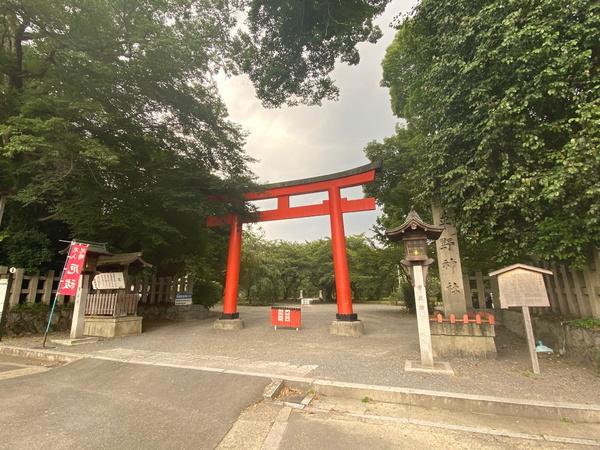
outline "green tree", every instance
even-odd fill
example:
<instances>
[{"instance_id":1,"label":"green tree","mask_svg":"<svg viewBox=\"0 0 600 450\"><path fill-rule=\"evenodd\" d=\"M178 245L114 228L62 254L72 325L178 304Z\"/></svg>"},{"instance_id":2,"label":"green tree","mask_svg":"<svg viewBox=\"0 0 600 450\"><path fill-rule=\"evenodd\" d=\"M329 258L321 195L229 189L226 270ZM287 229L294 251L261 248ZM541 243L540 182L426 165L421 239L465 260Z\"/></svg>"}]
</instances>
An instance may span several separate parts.
<instances>
[{"instance_id":1,"label":"green tree","mask_svg":"<svg viewBox=\"0 0 600 450\"><path fill-rule=\"evenodd\" d=\"M237 40L237 59L240 70L248 74L255 86L257 95L266 107L277 107L283 104L293 105L298 103L319 104L324 99L336 99L339 91L329 75L338 59L347 64L356 65L360 60L357 44L365 41L374 43L382 36L381 30L373 22L373 18L382 13L390 0L347 0L343 2L324 0L283 0L247 0L246 5L247 29L239 33Z\"/></svg>"},{"instance_id":2,"label":"green tree","mask_svg":"<svg viewBox=\"0 0 600 450\"><path fill-rule=\"evenodd\" d=\"M0 7L0 194L8 194L10 199L5 217L6 234L0 256L19 264L28 264L13 250L29 239L23 233L37 233L49 238L35 240L44 250L38 264L47 263L56 249L56 239L75 237L109 242L114 250L144 250L150 260L174 271L201 248L206 232L201 225L217 204L208 198L213 192L242 190L249 177L240 129L229 120L211 77L221 68L230 43L230 30L235 23L225 1L214 1L201 5L191 0L127 2L86 0L79 2L32 0L7 0Z\"/></svg>"},{"instance_id":3,"label":"green tree","mask_svg":"<svg viewBox=\"0 0 600 450\"><path fill-rule=\"evenodd\" d=\"M376 40L380 34L372 19L382 12L389 0L351 1L343 4L321 0L312 2L157 0L126 2L111 0L52 1L42 0L3 0L0 4L0 198L10 198L0 234L0 257L19 264L43 267L58 250L57 239L73 237L110 242L114 250L145 250L147 258L169 271L182 266L202 247L207 232L198 225L220 205L208 199L214 192L233 200L222 204L221 212L235 207L237 194L249 184L241 130L229 120L212 78L218 71L249 73L259 96L267 106L299 103L319 103L321 99L335 97L337 90L329 76L337 57L350 64L358 64L357 43ZM16 251L31 241L38 257L30 259L27 252ZM248 18L244 27L237 21L240 17Z\"/></svg>"},{"instance_id":4,"label":"green tree","mask_svg":"<svg viewBox=\"0 0 600 450\"><path fill-rule=\"evenodd\" d=\"M364 149L365 155L372 161L381 161L383 169L378 175L374 182L365 185L365 193L376 198L378 203L383 209L384 215L377 219L376 231L383 242L387 242L383 234L386 228L396 226L404 221L405 217L413 207L421 211L428 211L430 206L419 191L420 183L417 166L421 161L416 142L420 136L408 128L396 127L396 133L380 142L370 142Z\"/></svg>"},{"instance_id":5,"label":"green tree","mask_svg":"<svg viewBox=\"0 0 600 450\"><path fill-rule=\"evenodd\" d=\"M397 289L398 281L396 273L400 259L399 248L392 246L382 247L377 245L371 240L362 235L348 236L347 241L348 257L352 284L353 296L355 300L378 300L388 296Z\"/></svg>"},{"instance_id":6,"label":"green tree","mask_svg":"<svg viewBox=\"0 0 600 450\"><path fill-rule=\"evenodd\" d=\"M308 297L317 297L321 290L326 301L335 301L335 282L330 239L322 239L302 243L267 240L260 229L244 232L240 281L240 293L249 303L262 304L283 300L295 300L300 289ZM382 248L363 235L347 237L347 247L354 300L377 300L389 296L397 287L397 265L400 260L397 247Z\"/></svg>"},{"instance_id":7,"label":"green tree","mask_svg":"<svg viewBox=\"0 0 600 450\"><path fill-rule=\"evenodd\" d=\"M592 0L577 0L566 2L560 0L508 1L423 0L400 24L396 37L385 55L383 84L389 88L394 114L407 119L410 131L419 137L412 139L414 147L400 157L400 165L416 155L416 191L423 191L426 197L438 196L445 206L453 209L462 234L471 244L493 246L501 259L509 260L531 256L582 263L588 250L600 244L600 83L598 43L600 39L600 5Z\"/></svg>"}]
</instances>

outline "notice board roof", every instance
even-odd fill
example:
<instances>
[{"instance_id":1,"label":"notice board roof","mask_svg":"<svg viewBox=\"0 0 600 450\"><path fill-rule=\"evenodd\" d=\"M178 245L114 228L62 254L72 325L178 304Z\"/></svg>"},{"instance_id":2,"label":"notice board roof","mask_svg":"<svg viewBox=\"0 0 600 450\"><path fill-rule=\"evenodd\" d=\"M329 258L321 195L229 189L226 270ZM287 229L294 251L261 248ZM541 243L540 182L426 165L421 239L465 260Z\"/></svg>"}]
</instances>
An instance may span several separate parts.
<instances>
[{"instance_id":1,"label":"notice board roof","mask_svg":"<svg viewBox=\"0 0 600 450\"><path fill-rule=\"evenodd\" d=\"M97 267L110 266L118 266L116 265L125 266L130 265L134 263L138 264L143 267L152 267L152 265L142 259L142 252L135 252L131 253L126 253L107 255L101 255L98 260Z\"/></svg>"},{"instance_id":2,"label":"notice board roof","mask_svg":"<svg viewBox=\"0 0 600 450\"><path fill-rule=\"evenodd\" d=\"M497 270L489 273L489 276L495 276L517 269L522 269L543 274L552 275L554 273L550 270L537 267L519 263L517 263Z\"/></svg>"}]
</instances>

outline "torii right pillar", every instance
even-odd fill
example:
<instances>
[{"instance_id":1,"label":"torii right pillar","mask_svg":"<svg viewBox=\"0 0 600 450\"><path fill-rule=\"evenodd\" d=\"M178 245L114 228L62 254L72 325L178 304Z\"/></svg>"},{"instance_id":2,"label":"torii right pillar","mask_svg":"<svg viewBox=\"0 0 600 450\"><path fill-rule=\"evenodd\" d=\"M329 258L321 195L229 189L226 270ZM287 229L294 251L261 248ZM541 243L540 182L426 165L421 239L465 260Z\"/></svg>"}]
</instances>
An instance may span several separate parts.
<instances>
[{"instance_id":1,"label":"torii right pillar","mask_svg":"<svg viewBox=\"0 0 600 450\"><path fill-rule=\"evenodd\" d=\"M439 204L434 202L432 209L432 213L434 224L446 227L437 242L436 240L437 260L440 277L440 283L445 315L455 314L458 318L467 312L467 307L458 240L457 231L453 223L451 215L447 214Z\"/></svg>"}]
</instances>

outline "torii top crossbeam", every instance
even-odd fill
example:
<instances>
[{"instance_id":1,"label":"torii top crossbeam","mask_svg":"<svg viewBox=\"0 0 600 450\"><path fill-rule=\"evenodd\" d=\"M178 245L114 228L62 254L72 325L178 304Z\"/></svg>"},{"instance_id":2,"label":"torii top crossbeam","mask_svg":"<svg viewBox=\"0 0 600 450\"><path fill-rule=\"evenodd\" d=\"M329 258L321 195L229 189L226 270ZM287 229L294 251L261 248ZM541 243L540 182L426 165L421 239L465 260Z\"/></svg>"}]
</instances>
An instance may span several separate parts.
<instances>
[{"instance_id":1,"label":"torii top crossbeam","mask_svg":"<svg viewBox=\"0 0 600 450\"><path fill-rule=\"evenodd\" d=\"M341 189L363 185L373 181L381 167L381 163L373 163L349 170L323 176L263 185L261 190L244 194L244 200L251 201L277 198L277 208L268 210L261 210L251 221L258 222L329 215L331 224L332 243L338 311L337 320L356 321L358 316L352 312L350 281L348 269L343 218L344 213L374 210L376 206L375 198L351 199L341 198ZM224 298L224 307L222 319L238 319L237 304L241 242L241 218L235 215L230 215L223 217L208 217L207 226L229 225L231 227ZM328 199L317 204L290 207L290 197L327 191Z\"/></svg>"},{"instance_id":2,"label":"torii top crossbeam","mask_svg":"<svg viewBox=\"0 0 600 450\"><path fill-rule=\"evenodd\" d=\"M323 192L328 192L332 189L336 190L363 185L374 181L376 174L381 169L381 163L377 162L340 172L322 176L262 185L260 191L245 193L244 198L249 201L277 198L277 209L259 211L253 221L258 222L329 215L330 211L330 200L326 200L318 204L290 207L290 197L292 196ZM374 210L376 205L374 198L366 198L349 200L340 196L342 213L356 212ZM208 218L208 226L213 227L232 223L232 216L221 217L213 216Z\"/></svg>"}]
</instances>

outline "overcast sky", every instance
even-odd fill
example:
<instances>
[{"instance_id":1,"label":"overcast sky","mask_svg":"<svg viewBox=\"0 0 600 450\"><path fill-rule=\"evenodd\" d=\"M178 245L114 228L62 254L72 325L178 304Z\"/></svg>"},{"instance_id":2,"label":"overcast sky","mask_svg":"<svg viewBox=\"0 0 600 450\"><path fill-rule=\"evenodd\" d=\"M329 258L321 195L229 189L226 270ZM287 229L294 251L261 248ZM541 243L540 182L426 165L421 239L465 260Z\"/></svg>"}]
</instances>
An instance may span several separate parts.
<instances>
[{"instance_id":1,"label":"overcast sky","mask_svg":"<svg viewBox=\"0 0 600 450\"><path fill-rule=\"evenodd\" d=\"M375 44L359 44L361 60L358 66L338 65L332 75L341 91L339 100L324 102L322 106L309 107L303 106L275 109L264 109L256 98L253 88L246 75L219 81L220 90L232 119L239 124L249 133L246 146L247 153L258 161L250 166L261 182L275 182L322 175L352 168L369 162L362 152L368 142L392 135L398 119L392 115L387 88L379 87L382 76L381 62L386 48L394 38L394 31L389 25L397 15L408 13L417 2L412 0L393 0L377 21L383 32L383 37ZM317 239L330 235L329 218L323 217L261 223L267 238L300 241ZM377 211L344 214L346 234L369 233L377 215ZM309 198L292 200L292 206L321 200L326 197L316 194ZM350 198L363 196L359 187L344 193Z\"/></svg>"}]
</instances>

